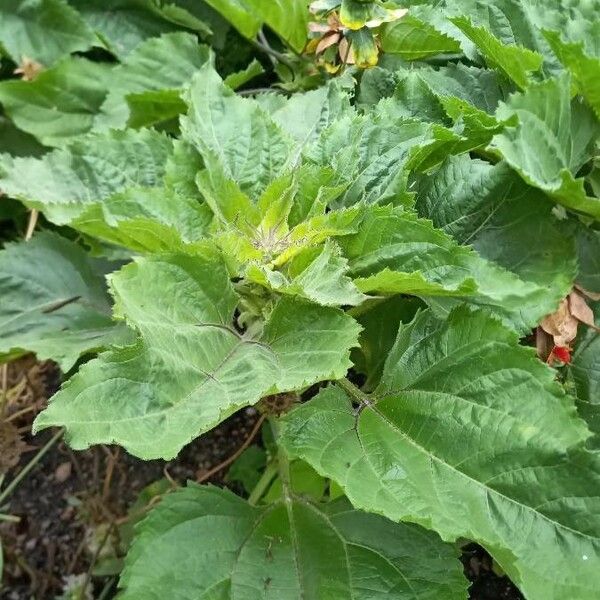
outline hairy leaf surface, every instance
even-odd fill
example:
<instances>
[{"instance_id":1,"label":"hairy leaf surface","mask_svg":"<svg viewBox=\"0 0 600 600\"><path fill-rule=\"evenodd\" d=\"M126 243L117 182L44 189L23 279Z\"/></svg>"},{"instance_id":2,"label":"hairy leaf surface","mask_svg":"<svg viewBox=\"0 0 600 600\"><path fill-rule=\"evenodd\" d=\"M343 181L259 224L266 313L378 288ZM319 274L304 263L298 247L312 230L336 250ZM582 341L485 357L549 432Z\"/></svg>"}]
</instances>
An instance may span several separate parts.
<instances>
[{"instance_id":1,"label":"hairy leaf surface","mask_svg":"<svg viewBox=\"0 0 600 600\"><path fill-rule=\"evenodd\" d=\"M96 41L95 35L78 13L64 0L0 0L0 44L4 47L15 63L19 64L26 58L32 59L48 67L71 52L88 50Z\"/></svg>"},{"instance_id":2,"label":"hairy leaf surface","mask_svg":"<svg viewBox=\"0 0 600 600\"><path fill-rule=\"evenodd\" d=\"M184 445L240 408L255 403L266 394L298 389L320 381L343 376L349 367L349 349L357 343L359 327L353 319L336 309L323 308L290 298L277 303L260 336L241 335L233 326L233 314L238 302L223 263L208 249L203 256L191 257L179 255L141 259L113 275L110 280L116 303L116 314L139 332L139 339L135 345L110 350L84 366L53 399L49 407L36 420L36 429L58 424L65 425L71 446L82 449L94 443L119 443L134 455L144 458L174 457Z\"/></svg>"},{"instance_id":3,"label":"hairy leaf surface","mask_svg":"<svg viewBox=\"0 0 600 600\"><path fill-rule=\"evenodd\" d=\"M152 131L144 130L138 132L129 130L122 132L114 131L107 134L90 134L71 143L67 148L53 151L38 159L0 156L0 190L22 201L29 206L41 210L52 221L58 224L67 224L82 214L87 208L131 187L139 186L154 187L161 184L167 158L173 144L167 137Z\"/></svg>"},{"instance_id":4,"label":"hairy leaf surface","mask_svg":"<svg viewBox=\"0 0 600 600\"><path fill-rule=\"evenodd\" d=\"M482 258L469 247L461 246L441 230L435 229L430 222L400 208L381 207L369 211L362 222L358 233L340 239L340 244L349 262L349 272L362 292L390 294L404 293L424 297L455 297L492 307L505 319L519 329L524 330L536 324L560 299L555 297L547 298L548 292L545 285L525 280L495 264Z\"/></svg>"},{"instance_id":5,"label":"hairy leaf surface","mask_svg":"<svg viewBox=\"0 0 600 600\"><path fill-rule=\"evenodd\" d=\"M598 123L588 109L576 100L571 102L569 77L563 75L537 84L531 84L526 92L513 95L506 103L502 103L496 113L499 118L506 119L516 115L519 121L517 127L508 127L494 138L492 145L523 178L528 183L543 190L555 201L570 209L600 218L600 200L587 196L583 180L575 177L578 170L589 157L598 132Z\"/></svg>"},{"instance_id":6,"label":"hairy leaf surface","mask_svg":"<svg viewBox=\"0 0 600 600\"><path fill-rule=\"evenodd\" d=\"M32 81L9 80L0 82L0 101L6 112L20 129L33 135L43 144L49 146L62 146L74 137L87 133L92 129L95 117L107 95L112 75L110 67L102 63L97 63L81 58L69 57L59 62L51 69L42 72Z\"/></svg>"},{"instance_id":7,"label":"hairy leaf surface","mask_svg":"<svg viewBox=\"0 0 600 600\"><path fill-rule=\"evenodd\" d=\"M123 600L171 598L179 600L195 595L244 600L269 597L287 600L302 598L360 598L376 600L392 597L399 600L453 600L465 596L465 584L453 549L434 535L413 525L389 523L388 519L354 510L344 500L328 504L314 504L297 496L265 506L253 507L226 490L192 485L167 496L140 527L121 580ZM198 544L198 540L210 540L210 545Z\"/></svg>"},{"instance_id":8,"label":"hairy leaf surface","mask_svg":"<svg viewBox=\"0 0 600 600\"><path fill-rule=\"evenodd\" d=\"M375 394L356 411L342 390L332 386L286 417L285 444L291 454L307 461L322 474L337 480L355 507L383 514L394 520L408 520L436 530L445 539L472 538L485 546L528 598L591 599L597 586L600 525L596 516L600 502L600 467L597 457L581 449L590 432L576 416L574 402L555 384L552 371L535 358L533 350L519 347L517 337L488 316L461 309L453 312L446 322L437 321L424 311L409 325L401 327Z\"/></svg>"},{"instance_id":9,"label":"hairy leaf surface","mask_svg":"<svg viewBox=\"0 0 600 600\"><path fill-rule=\"evenodd\" d=\"M40 360L51 359L59 363L64 371L69 371L81 354L93 352L119 340L125 329L111 321L109 299L101 273L96 271L93 263L79 246L55 234L44 232L36 235L31 241L8 245L0 253L0 284L2 288L2 301L0 305L0 361L30 351L36 353Z\"/></svg>"}]
</instances>

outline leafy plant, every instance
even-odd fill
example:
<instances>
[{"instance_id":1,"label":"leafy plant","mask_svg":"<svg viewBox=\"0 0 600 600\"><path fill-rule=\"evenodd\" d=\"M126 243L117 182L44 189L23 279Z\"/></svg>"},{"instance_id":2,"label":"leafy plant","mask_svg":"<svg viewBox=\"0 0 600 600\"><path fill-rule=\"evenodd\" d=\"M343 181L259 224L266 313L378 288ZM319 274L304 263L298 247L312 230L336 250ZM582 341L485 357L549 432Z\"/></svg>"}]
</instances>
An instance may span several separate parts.
<instances>
[{"instance_id":1,"label":"leafy plant","mask_svg":"<svg viewBox=\"0 0 600 600\"><path fill-rule=\"evenodd\" d=\"M192 485L168 495L140 524L121 579L122 598L465 598L466 586L457 557L459 546L470 540L482 545L529 599L592 600L599 585L600 504L598 334L588 312L574 335L547 337L549 315L559 330L566 297L577 298L600 324L600 216L598 92L594 75L600 60L599 32L591 4L550 0L484 2L453 0L413 5L355 0L308 3L300 0L88 3L41 0L0 6L0 38L16 69L28 57L42 68L30 80L0 81L0 99L12 131L29 137L0 154L0 190L42 216L44 230L27 242L11 243L0 253L0 359L30 351L55 359L70 376L35 423L35 430L61 425L74 449L115 442L142 459L172 458L188 443L243 407L256 406L270 424L262 430L265 450L245 455L229 476L248 487L248 501L211 486ZM230 26L276 64L255 60L242 71L215 67L224 51L217 34ZM322 47L354 43L355 66L329 61ZM37 30L48 18L61 23L46 38ZM251 77L262 77L272 88L243 89Z\"/></svg>"}]
</instances>

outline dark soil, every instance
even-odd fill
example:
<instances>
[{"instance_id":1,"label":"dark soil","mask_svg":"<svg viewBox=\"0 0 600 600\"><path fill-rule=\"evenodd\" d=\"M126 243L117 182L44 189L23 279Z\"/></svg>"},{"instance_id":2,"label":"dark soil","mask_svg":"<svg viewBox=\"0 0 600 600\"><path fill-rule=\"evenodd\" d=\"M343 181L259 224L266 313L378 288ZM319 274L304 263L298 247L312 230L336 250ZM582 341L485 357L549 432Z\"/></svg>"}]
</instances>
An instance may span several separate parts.
<instances>
[{"instance_id":1,"label":"dark soil","mask_svg":"<svg viewBox=\"0 0 600 600\"><path fill-rule=\"evenodd\" d=\"M465 574L472 583L469 590L470 594L469 596L470 600L524 600L523 596L510 580L505 576L500 576L494 572L493 560L487 552L480 546L476 544L469 544L463 547L463 553L461 559L465 568Z\"/></svg>"},{"instance_id":2,"label":"dark soil","mask_svg":"<svg viewBox=\"0 0 600 600\"><path fill-rule=\"evenodd\" d=\"M183 485L188 480L195 480L233 454L246 440L258 417L256 411L249 409L233 416L212 431L188 445L174 461L143 461L133 458L117 447L98 446L82 452L73 452L62 442L57 443L36 465L15 490L2 510L20 519L18 523L0 523L0 532L4 553L4 574L0 600L49 600L61 595L66 577L79 576L86 580L92 561L98 566L98 559L104 555L117 555L124 550L122 540L115 539L118 525L127 518L128 510L143 488L158 480L171 481L171 485ZM21 411L27 403L37 409L11 421L23 429L19 463L8 471L6 479L10 482L56 431L46 431L33 437L28 433L34 413L43 407L47 397L58 387L58 375L55 369L45 366L41 369L33 361L25 360L10 368L9 387L26 382L18 397L13 399L12 412ZM115 577L91 577L96 599L104 586L114 584ZM223 471L208 479L211 483L222 484ZM98 544L103 544L102 550L97 552Z\"/></svg>"},{"instance_id":3,"label":"dark soil","mask_svg":"<svg viewBox=\"0 0 600 600\"><path fill-rule=\"evenodd\" d=\"M161 479L159 494L171 486L182 485L188 480L203 479L207 472L232 455L246 441L258 418L256 411L249 409L231 417L214 430L191 443L172 461L143 461L133 458L117 447L100 446L81 452L73 452L62 441L55 444L23 480L0 511L19 518L18 522L0 522L0 532L4 553L4 570L0 600L52 600L60 596L67 582L79 577L79 583L89 581L95 598L109 599L114 596L120 559L126 550L126 536L130 535L131 521L141 517L159 496L148 495L132 514L131 507L145 487ZM33 417L45 405L46 399L59 386L59 373L49 364L40 365L31 359L23 359L10 365L7 387L17 390L0 421L0 426L8 420L19 435L12 448L0 448L0 470L7 471L7 482L16 476L55 432L47 431L33 437L29 433ZM470 600L522 600L522 596L508 578L495 574L491 557L480 546L470 544L464 547L462 559L466 576L472 581ZM212 483L223 486L224 469L207 480ZM9 457L10 463L2 464L2 456ZM3 438L12 440L12 434Z\"/></svg>"}]
</instances>

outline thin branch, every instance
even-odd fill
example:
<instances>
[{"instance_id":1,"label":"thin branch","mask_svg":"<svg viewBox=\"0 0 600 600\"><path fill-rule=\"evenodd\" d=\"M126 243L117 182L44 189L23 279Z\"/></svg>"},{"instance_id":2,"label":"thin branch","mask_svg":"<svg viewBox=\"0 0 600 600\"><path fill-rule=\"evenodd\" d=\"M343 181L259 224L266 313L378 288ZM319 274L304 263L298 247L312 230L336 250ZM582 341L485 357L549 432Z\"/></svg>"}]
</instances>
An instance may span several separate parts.
<instances>
[{"instance_id":1,"label":"thin branch","mask_svg":"<svg viewBox=\"0 0 600 600\"><path fill-rule=\"evenodd\" d=\"M106 544L112 531L114 527L114 522L110 522L107 527L106 533L98 546L95 551L86 574L83 584L80 590L79 600L85 600L85 596L87 589L90 584L93 569L99 557L101 552Z\"/></svg>"},{"instance_id":2,"label":"thin branch","mask_svg":"<svg viewBox=\"0 0 600 600\"><path fill-rule=\"evenodd\" d=\"M273 52L273 50L268 42L268 41L262 29L262 27L258 32L258 37L261 44L271 52ZM277 59L272 54L268 54L269 58L274 66L276 67L277 65Z\"/></svg>"},{"instance_id":3,"label":"thin branch","mask_svg":"<svg viewBox=\"0 0 600 600\"><path fill-rule=\"evenodd\" d=\"M242 445L240 446L236 452L216 466L200 477L195 481L201 483L209 479L214 475L235 461L251 443L265 420L265 415L262 415L257 421L252 430Z\"/></svg>"},{"instance_id":4,"label":"thin branch","mask_svg":"<svg viewBox=\"0 0 600 600\"><path fill-rule=\"evenodd\" d=\"M62 437L64 430L61 428L38 452L10 483L0 495L0 504L5 500L25 477L43 457L58 440Z\"/></svg>"},{"instance_id":5,"label":"thin branch","mask_svg":"<svg viewBox=\"0 0 600 600\"><path fill-rule=\"evenodd\" d=\"M31 209L27 229L25 235L25 241L29 241L32 237L38 220L39 215L39 211L36 209Z\"/></svg>"}]
</instances>

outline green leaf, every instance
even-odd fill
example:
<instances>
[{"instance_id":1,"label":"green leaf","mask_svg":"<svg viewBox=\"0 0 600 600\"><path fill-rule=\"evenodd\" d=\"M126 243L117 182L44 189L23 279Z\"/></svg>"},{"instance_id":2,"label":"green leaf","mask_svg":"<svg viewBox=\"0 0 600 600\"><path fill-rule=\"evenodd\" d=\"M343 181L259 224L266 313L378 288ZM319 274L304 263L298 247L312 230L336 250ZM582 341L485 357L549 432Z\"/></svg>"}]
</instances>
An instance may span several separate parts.
<instances>
[{"instance_id":1,"label":"green leaf","mask_svg":"<svg viewBox=\"0 0 600 600\"><path fill-rule=\"evenodd\" d=\"M74 6L91 29L95 31L108 50L122 60L126 58L138 45L150 38L159 36L163 34L176 31L184 27L196 31L203 36L210 34L208 26L180 7L173 4L165 4L160 0L69 0L70 4Z\"/></svg>"},{"instance_id":2,"label":"green leaf","mask_svg":"<svg viewBox=\"0 0 600 600\"><path fill-rule=\"evenodd\" d=\"M319 166L332 168L336 174L335 184L344 184L345 192L339 199L334 202L332 206L351 206L360 201L368 204L392 202L398 204L407 202L406 190L408 173L407 164L411 156L411 150L418 146L427 147L427 140L431 139L429 125L422 123L408 122L398 119L392 120L382 116L361 115L353 118L347 116L337 120L322 132L317 142L305 150L306 158Z\"/></svg>"},{"instance_id":3,"label":"green leaf","mask_svg":"<svg viewBox=\"0 0 600 600\"><path fill-rule=\"evenodd\" d=\"M580 324L575 348L571 362L568 366L568 383L573 383L577 399L577 406L579 414L587 423L591 431L595 434L593 439L588 440L588 447L595 450L600 450L600 336L596 330ZM594 320L597 326L600 326L600 302L590 302L594 315Z\"/></svg>"},{"instance_id":4,"label":"green leaf","mask_svg":"<svg viewBox=\"0 0 600 600\"><path fill-rule=\"evenodd\" d=\"M450 20L475 44L489 66L501 71L521 88L526 88L529 83L529 73L537 71L541 68L543 60L541 55L526 48L514 45L505 45L484 27L474 25L468 17L456 17Z\"/></svg>"},{"instance_id":5,"label":"green leaf","mask_svg":"<svg viewBox=\"0 0 600 600\"><path fill-rule=\"evenodd\" d=\"M247 493L250 494L260 479L261 475L261 471L265 468L267 458L266 451L262 448L256 445L251 445L243 451L243 452L232 464L225 477L226 482L239 482Z\"/></svg>"},{"instance_id":6,"label":"green leaf","mask_svg":"<svg viewBox=\"0 0 600 600\"><path fill-rule=\"evenodd\" d=\"M133 128L154 127L161 130L171 132L176 134L178 129L178 117L187 110L187 106L181 97L181 89L167 89L165 90L157 90L128 94L125 99L127 104L127 111L129 115L126 126Z\"/></svg>"},{"instance_id":7,"label":"green leaf","mask_svg":"<svg viewBox=\"0 0 600 600\"><path fill-rule=\"evenodd\" d=\"M38 156L44 153L46 149L32 136L17 128L12 121L2 116L0 119L0 154L9 153L15 156Z\"/></svg>"},{"instance_id":8,"label":"green leaf","mask_svg":"<svg viewBox=\"0 0 600 600\"><path fill-rule=\"evenodd\" d=\"M547 31L543 33L562 64L570 71L578 90L595 112L596 116L600 119L600 58L587 55L583 42L571 43L563 41L559 32Z\"/></svg>"},{"instance_id":9,"label":"green leaf","mask_svg":"<svg viewBox=\"0 0 600 600\"><path fill-rule=\"evenodd\" d=\"M286 600L301 598L367 598L374 600L392 597L396 599L448 600L465 596L466 586L454 549L432 534L412 525L394 524L381 517L352 510L344 500L326 504L314 504L297 497L262 507L253 507L226 490L192 485L167 496L142 523L128 556L121 580L123 600L142 598L155 599L167 596L176 600L200 596L240 600L252 597L270 597ZM197 541L209 539L212 545L203 548Z\"/></svg>"},{"instance_id":10,"label":"green leaf","mask_svg":"<svg viewBox=\"0 0 600 600\"><path fill-rule=\"evenodd\" d=\"M217 11L239 31L241 35L249 39L255 38L261 26L261 22L257 14L253 13L250 9L248 2L245 0L205 0L207 4Z\"/></svg>"},{"instance_id":11,"label":"green leaf","mask_svg":"<svg viewBox=\"0 0 600 600\"><path fill-rule=\"evenodd\" d=\"M333 80L328 85L308 92L295 94L285 102L282 107L271 113L273 120L287 133L294 139L297 145L298 152L317 141L321 132L344 116L355 114L350 104L350 95L340 80Z\"/></svg>"},{"instance_id":12,"label":"green leaf","mask_svg":"<svg viewBox=\"0 0 600 600\"><path fill-rule=\"evenodd\" d=\"M265 73L265 71L261 63L255 58L253 58L251 63L243 70L229 74L224 80L225 85L235 90L244 85L249 81Z\"/></svg>"},{"instance_id":13,"label":"green leaf","mask_svg":"<svg viewBox=\"0 0 600 600\"><path fill-rule=\"evenodd\" d=\"M240 97L224 84L211 66L206 63L194 78L185 98L189 106L189 113L181 119L182 136L198 149L209 169L220 170L226 179L232 179L245 193L255 200L271 181L281 175L291 153L292 142L254 100Z\"/></svg>"},{"instance_id":14,"label":"green leaf","mask_svg":"<svg viewBox=\"0 0 600 600\"><path fill-rule=\"evenodd\" d=\"M365 26L365 23L372 18L374 3L369 1L355 0L341 0L340 15L340 23L351 30L358 30Z\"/></svg>"},{"instance_id":15,"label":"green leaf","mask_svg":"<svg viewBox=\"0 0 600 600\"><path fill-rule=\"evenodd\" d=\"M307 461L323 475L337 480L355 507L385 515L395 521L408 520L436 530L444 540L471 539L483 545L528 598L587 599L593 597L598 584L598 541L600 526L595 516L600 500L600 467L597 457L581 449L590 432L576 416L574 403L554 380L554 371L537 360L533 349L518 346L518 338L484 313L454 310L447 322L437 321L424 311L409 325L401 327L395 345L387 360L382 380L374 395L356 411L342 389L331 386L287 416L283 441L291 455Z\"/></svg>"},{"instance_id":16,"label":"green leaf","mask_svg":"<svg viewBox=\"0 0 600 600\"><path fill-rule=\"evenodd\" d=\"M106 97L112 76L111 68L105 64L93 62L80 57L69 57L59 62L53 68L41 72L33 81L9 80L0 82L0 101L4 106L5 111L19 128L33 135L43 144L49 146L62 146L74 137L88 132L92 129L95 116Z\"/></svg>"},{"instance_id":17,"label":"green leaf","mask_svg":"<svg viewBox=\"0 0 600 600\"><path fill-rule=\"evenodd\" d=\"M257 16L289 45L295 51L299 53L303 50L308 38L308 27L309 13L307 0L272 0L268 3L261 0L244 0L248 7L250 13Z\"/></svg>"},{"instance_id":18,"label":"green leaf","mask_svg":"<svg viewBox=\"0 0 600 600\"><path fill-rule=\"evenodd\" d=\"M382 51L399 55L406 60L413 60L431 57L439 54L454 53L461 53L461 43L427 23L411 15L406 15L399 20L383 25L381 34Z\"/></svg>"},{"instance_id":19,"label":"green leaf","mask_svg":"<svg viewBox=\"0 0 600 600\"><path fill-rule=\"evenodd\" d=\"M268 3L261 0L206 0L206 2L224 17L245 37L249 39L255 38L263 23L267 25L297 52L301 52L306 44L308 33L308 2L304 0L272 0Z\"/></svg>"},{"instance_id":20,"label":"green leaf","mask_svg":"<svg viewBox=\"0 0 600 600\"><path fill-rule=\"evenodd\" d=\"M96 38L78 13L63 0L0 0L0 43L6 50L15 63L20 64L24 58L32 59L48 67L70 53L89 49L96 42Z\"/></svg>"},{"instance_id":21,"label":"green leaf","mask_svg":"<svg viewBox=\"0 0 600 600\"><path fill-rule=\"evenodd\" d=\"M359 338L359 348L353 350L352 359L355 369L367 377L364 388L370 391L378 384L381 378L386 357L394 344L400 323L410 323L419 309L424 308L424 303L416 298L397 295L367 303L351 312L363 329Z\"/></svg>"},{"instance_id":22,"label":"green leaf","mask_svg":"<svg viewBox=\"0 0 600 600\"><path fill-rule=\"evenodd\" d=\"M2 302L0 310L0 362L5 358L28 352L35 352L40 360L51 359L59 363L64 372L68 371L82 354L94 352L120 339L125 330L114 324L110 317L110 304L102 276L96 270L96 266L79 246L55 234L44 232L36 235L28 242L9 244L0 253L0 282L2 286Z\"/></svg>"},{"instance_id":23,"label":"green leaf","mask_svg":"<svg viewBox=\"0 0 600 600\"><path fill-rule=\"evenodd\" d=\"M454 97L464 101L477 108L490 114L494 113L500 100L504 99L505 95L504 85L498 73L494 71L466 65L462 63L450 63L445 66L436 69L426 68L415 71L428 86L436 96L441 98Z\"/></svg>"},{"instance_id":24,"label":"green leaf","mask_svg":"<svg viewBox=\"0 0 600 600\"><path fill-rule=\"evenodd\" d=\"M548 291L544 281L540 285L525 280L493 263L482 258L469 247L461 246L443 231L434 228L430 222L400 208L381 207L368 211L356 234L340 238L339 243L349 261L350 273L360 291L383 294L409 294L428 299L439 297L452 297L490 307L508 323L520 330L525 331L538 323L539 319L548 314L548 305L553 311L559 299L547 299Z\"/></svg>"},{"instance_id":25,"label":"green leaf","mask_svg":"<svg viewBox=\"0 0 600 600\"><path fill-rule=\"evenodd\" d=\"M576 230L575 235L577 250L578 265L579 269L577 277L577 283L589 292L600 293L600 231L589 228L583 225L579 225Z\"/></svg>"},{"instance_id":26,"label":"green leaf","mask_svg":"<svg viewBox=\"0 0 600 600\"><path fill-rule=\"evenodd\" d=\"M167 157L172 147L172 142L165 136L148 130L134 131L129 130L124 132L114 131L107 134L90 134L74 141L66 148L53 151L38 159L0 156L0 189L31 207L43 211L48 219L58 224L69 224L92 205L102 202L115 194L137 186L155 187L161 185Z\"/></svg>"},{"instance_id":27,"label":"green leaf","mask_svg":"<svg viewBox=\"0 0 600 600\"><path fill-rule=\"evenodd\" d=\"M347 261L340 255L339 250L329 239L323 248L300 255L290 264L288 274L256 265L250 265L247 275L250 279L283 294L302 297L325 306L357 305L363 302L366 298L356 287L347 274Z\"/></svg>"},{"instance_id":28,"label":"green leaf","mask_svg":"<svg viewBox=\"0 0 600 600\"><path fill-rule=\"evenodd\" d=\"M88 207L70 222L70 226L80 231L108 242L141 252L171 252L175 251L194 252L194 242L199 242L206 234L212 219L212 213L207 206L188 196L184 196L172 190L159 187L130 187Z\"/></svg>"},{"instance_id":29,"label":"green leaf","mask_svg":"<svg viewBox=\"0 0 600 600\"><path fill-rule=\"evenodd\" d=\"M173 90L180 90L201 67L212 60L208 47L198 44L196 37L188 33L178 32L147 40L138 46L113 72L111 78L111 89L95 121L95 129L124 128L127 124L130 117L130 102L135 105L136 112L134 117L136 124L151 124L175 117L180 113L185 111L185 106L178 96L176 106L180 111L173 115ZM141 103L150 99L153 103L153 115L140 114ZM162 119L157 119L156 113L160 114L161 105L167 113ZM148 92L163 92L160 94L148 94ZM167 94L166 100L164 96L165 90Z\"/></svg>"},{"instance_id":30,"label":"green leaf","mask_svg":"<svg viewBox=\"0 0 600 600\"><path fill-rule=\"evenodd\" d=\"M75 448L85 448L95 443L118 443L141 459L174 457L184 445L242 407L254 404L265 395L302 388L324 379L343 377L349 366L349 349L356 344L359 326L341 311L315 306L295 299L284 299L277 303L259 338L240 335L233 326L233 314L238 302L224 265L210 250L193 257L178 255L140 259L110 277L111 288L116 300L115 313L139 333L138 343L124 348L116 347L86 364L54 397L48 408L36 420L36 430L59 424L65 426L70 444Z\"/></svg>"},{"instance_id":31,"label":"green leaf","mask_svg":"<svg viewBox=\"0 0 600 600\"><path fill-rule=\"evenodd\" d=\"M514 273L524 281L535 284L539 291L529 303L536 308L528 323L535 324L535 318L554 312L560 300L570 292L576 275L576 255L572 237L561 230L549 203L544 203L543 193L528 186L504 162L494 165L463 156L451 158L437 171L421 181L417 195L416 207L420 215L427 218L461 244L472 246L479 255Z\"/></svg>"},{"instance_id":32,"label":"green leaf","mask_svg":"<svg viewBox=\"0 0 600 600\"><path fill-rule=\"evenodd\" d=\"M289 487L293 494L314 502L322 502L325 498L329 481L320 475L309 465L305 462L300 460L293 460L289 466ZM261 499L261 504L271 504L284 498L285 492L281 477L278 475L272 483L267 492Z\"/></svg>"},{"instance_id":33,"label":"green leaf","mask_svg":"<svg viewBox=\"0 0 600 600\"><path fill-rule=\"evenodd\" d=\"M589 157L600 128L592 113L577 101L570 102L570 77L563 75L537 84L531 84L525 93L513 94L506 103L501 103L496 116L500 119L508 119L516 115L519 121L517 127L508 127L494 138L491 145L521 176L527 183L544 191L551 199L568 208L600 219L600 200L586 196L583 179L574 177L581 166Z\"/></svg>"}]
</instances>

